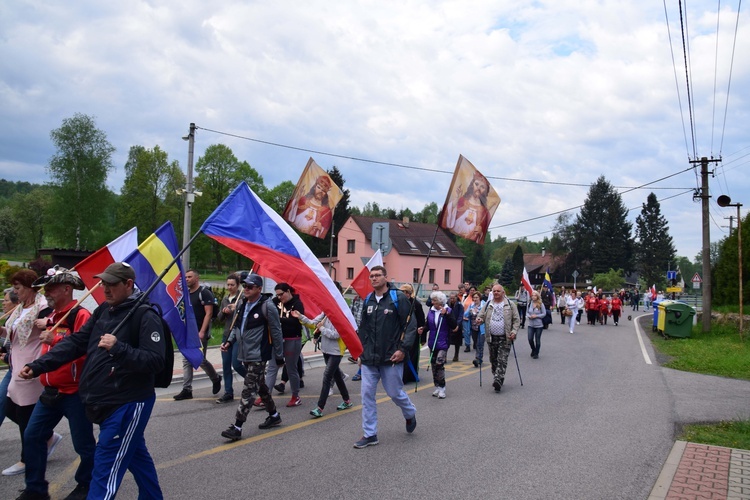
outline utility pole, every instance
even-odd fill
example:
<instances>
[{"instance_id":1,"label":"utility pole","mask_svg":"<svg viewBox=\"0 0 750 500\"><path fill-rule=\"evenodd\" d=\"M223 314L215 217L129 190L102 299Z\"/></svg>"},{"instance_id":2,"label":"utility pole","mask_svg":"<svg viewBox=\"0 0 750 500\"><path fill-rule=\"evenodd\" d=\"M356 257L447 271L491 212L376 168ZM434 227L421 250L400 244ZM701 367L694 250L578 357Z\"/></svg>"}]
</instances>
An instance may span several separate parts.
<instances>
[{"instance_id":1,"label":"utility pole","mask_svg":"<svg viewBox=\"0 0 750 500\"><path fill-rule=\"evenodd\" d=\"M192 205L195 200L195 195L193 183L193 165L194 149L195 131L196 127L194 123L190 123L189 134L182 139L189 142L188 154L187 175L186 179L184 216L183 239L183 248L187 245L191 238L191 213ZM182 258L183 268L187 271L190 267L190 250L188 247L184 252Z\"/></svg>"},{"instance_id":2,"label":"utility pole","mask_svg":"<svg viewBox=\"0 0 750 500\"><path fill-rule=\"evenodd\" d=\"M728 216L730 217L726 217L723 219L729 219L729 236L731 236L733 228L733 216ZM725 227L727 226L723 226L721 227Z\"/></svg>"},{"instance_id":3,"label":"utility pole","mask_svg":"<svg viewBox=\"0 0 750 500\"><path fill-rule=\"evenodd\" d=\"M719 163L721 159L703 157L699 160L690 160L691 165L700 163L701 167L701 191L700 195L702 207L702 270L703 274L702 291L702 332L706 333L710 332L711 326L711 297L712 293L711 286L710 238L709 194L708 175L709 175L708 166L709 162Z\"/></svg>"}]
</instances>

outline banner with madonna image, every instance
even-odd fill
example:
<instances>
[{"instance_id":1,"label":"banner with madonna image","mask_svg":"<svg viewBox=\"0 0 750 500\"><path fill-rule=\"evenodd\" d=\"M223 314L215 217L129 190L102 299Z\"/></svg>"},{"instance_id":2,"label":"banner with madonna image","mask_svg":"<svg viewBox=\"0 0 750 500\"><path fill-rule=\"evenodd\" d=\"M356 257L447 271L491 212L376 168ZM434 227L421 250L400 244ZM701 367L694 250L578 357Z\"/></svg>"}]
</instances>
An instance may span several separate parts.
<instances>
[{"instance_id":1,"label":"banner with madonna image","mask_svg":"<svg viewBox=\"0 0 750 500\"><path fill-rule=\"evenodd\" d=\"M314 237L324 239L330 229L333 219L333 210L343 196L343 192L333 181L326 171L321 168L314 160L310 158L283 213L283 218L299 231Z\"/></svg>"},{"instance_id":2,"label":"banner with madonna image","mask_svg":"<svg viewBox=\"0 0 750 500\"><path fill-rule=\"evenodd\" d=\"M460 155L439 221L440 226L456 235L483 245L490 222L501 201L499 196L484 175L482 175L470 161Z\"/></svg>"}]
</instances>

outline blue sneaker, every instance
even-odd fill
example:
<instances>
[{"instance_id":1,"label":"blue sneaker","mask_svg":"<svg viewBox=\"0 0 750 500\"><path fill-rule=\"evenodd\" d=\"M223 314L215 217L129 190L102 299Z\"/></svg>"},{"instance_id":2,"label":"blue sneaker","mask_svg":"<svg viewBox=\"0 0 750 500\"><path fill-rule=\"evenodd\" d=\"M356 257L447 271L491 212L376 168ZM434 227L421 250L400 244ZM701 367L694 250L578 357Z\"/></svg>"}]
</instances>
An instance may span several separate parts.
<instances>
[{"instance_id":1,"label":"blue sneaker","mask_svg":"<svg viewBox=\"0 0 750 500\"><path fill-rule=\"evenodd\" d=\"M361 379L361 375L358 373L352 377L352 381L360 381Z\"/></svg>"},{"instance_id":2,"label":"blue sneaker","mask_svg":"<svg viewBox=\"0 0 750 500\"><path fill-rule=\"evenodd\" d=\"M416 416L413 417L409 419L406 419L406 429L407 433L412 433L415 429L417 425L417 423Z\"/></svg>"},{"instance_id":3,"label":"blue sneaker","mask_svg":"<svg viewBox=\"0 0 750 500\"><path fill-rule=\"evenodd\" d=\"M363 437L354 444L354 448L361 449L379 444L378 440L377 435L367 437Z\"/></svg>"}]
</instances>

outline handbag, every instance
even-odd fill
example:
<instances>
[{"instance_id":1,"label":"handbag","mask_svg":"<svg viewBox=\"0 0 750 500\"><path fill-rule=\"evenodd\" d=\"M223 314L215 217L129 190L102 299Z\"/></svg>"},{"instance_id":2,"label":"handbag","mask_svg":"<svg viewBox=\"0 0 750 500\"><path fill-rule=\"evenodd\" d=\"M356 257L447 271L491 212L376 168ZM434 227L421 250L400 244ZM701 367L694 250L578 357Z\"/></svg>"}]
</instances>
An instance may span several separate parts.
<instances>
[{"instance_id":1,"label":"handbag","mask_svg":"<svg viewBox=\"0 0 750 500\"><path fill-rule=\"evenodd\" d=\"M573 316L573 311L571 309L567 308L564 310L564 314L566 317L570 317Z\"/></svg>"}]
</instances>

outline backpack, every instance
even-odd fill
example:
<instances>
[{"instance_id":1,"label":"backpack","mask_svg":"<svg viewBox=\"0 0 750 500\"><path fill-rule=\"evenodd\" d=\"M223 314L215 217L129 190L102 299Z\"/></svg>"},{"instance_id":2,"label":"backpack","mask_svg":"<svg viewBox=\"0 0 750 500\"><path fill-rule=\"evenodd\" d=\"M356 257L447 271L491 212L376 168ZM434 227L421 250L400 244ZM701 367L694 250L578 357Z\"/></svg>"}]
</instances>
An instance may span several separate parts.
<instances>
[{"instance_id":1,"label":"backpack","mask_svg":"<svg viewBox=\"0 0 750 500\"><path fill-rule=\"evenodd\" d=\"M213 304L212 311L212 320L216 319L218 315L219 311L219 304L217 299L215 295L211 290L211 289L201 285L200 290L201 288L200 295L201 305L205 306L208 303ZM203 300L203 291L207 289L213 298L212 302Z\"/></svg>"},{"instance_id":2,"label":"backpack","mask_svg":"<svg viewBox=\"0 0 750 500\"><path fill-rule=\"evenodd\" d=\"M136 348L139 346L139 328L141 320L147 309L152 308L157 314L161 322L164 334L165 346L166 351L162 370L156 373L154 383L155 387L164 388L169 387L172 381L174 366L174 353L171 330L169 326L163 318L161 309L158 304L141 304L133 314L130 321L130 333L131 345Z\"/></svg>"}]
</instances>

